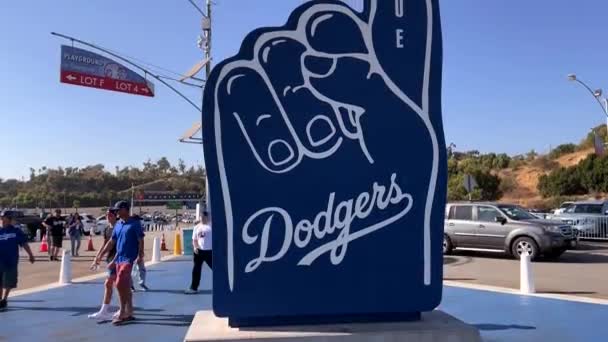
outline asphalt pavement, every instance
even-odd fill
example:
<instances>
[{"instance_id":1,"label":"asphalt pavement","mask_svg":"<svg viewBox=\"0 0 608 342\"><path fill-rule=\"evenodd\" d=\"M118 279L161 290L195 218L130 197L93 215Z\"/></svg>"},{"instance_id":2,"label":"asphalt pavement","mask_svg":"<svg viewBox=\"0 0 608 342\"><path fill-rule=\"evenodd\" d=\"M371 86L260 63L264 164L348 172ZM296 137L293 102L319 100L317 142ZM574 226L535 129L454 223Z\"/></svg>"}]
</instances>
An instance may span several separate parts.
<instances>
[{"instance_id":1,"label":"asphalt pavement","mask_svg":"<svg viewBox=\"0 0 608 342\"><path fill-rule=\"evenodd\" d=\"M580 296L604 299L608 299L608 243L588 242L582 242L576 250L569 250L557 261L540 260L532 263L533 271L537 292ZM520 285L520 262L502 254L466 251L455 251L454 255L444 256L444 280L517 289Z\"/></svg>"},{"instance_id":2,"label":"asphalt pavement","mask_svg":"<svg viewBox=\"0 0 608 342\"><path fill-rule=\"evenodd\" d=\"M36 260L35 264L30 264L26 253L22 250L20 251L19 278L18 290L28 289L57 282L59 277L61 262L55 261L49 261L48 253L40 252L40 243L30 243L30 247L34 253ZM80 256L71 258L72 263L72 272L73 278L77 278L91 275L94 273L89 269L94 258L103 245L103 236L93 236L93 246L95 251L90 252L86 251L89 237L83 237L80 252ZM146 236L144 241L146 261L151 260L154 236L162 237L163 232L156 231L154 232L146 232ZM166 231L165 235L167 251L160 253L164 256L173 254L173 246L175 231ZM70 246L70 241L64 238L63 247L69 250ZM103 263L97 272L104 272L104 267Z\"/></svg>"}]
</instances>

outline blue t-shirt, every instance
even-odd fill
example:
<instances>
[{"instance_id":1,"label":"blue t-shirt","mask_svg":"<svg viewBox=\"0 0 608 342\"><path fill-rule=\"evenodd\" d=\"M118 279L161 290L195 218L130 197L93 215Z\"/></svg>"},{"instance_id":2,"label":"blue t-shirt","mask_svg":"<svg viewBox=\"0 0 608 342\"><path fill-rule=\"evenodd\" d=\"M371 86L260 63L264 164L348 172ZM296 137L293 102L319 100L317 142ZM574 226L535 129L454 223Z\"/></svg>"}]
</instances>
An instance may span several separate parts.
<instances>
[{"instance_id":1,"label":"blue t-shirt","mask_svg":"<svg viewBox=\"0 0 608 342\"><path fill-rule=\"evenodd\" d=\"M9 227L0 228L0 269L5 268L12 268L18 266L19 256L19 246L24 246L27 241L26 235L19 229L11 225L7 226Z\"/></svg>"},{"instance_id":2,"label":"blue t-shirt","mask_svg":"<svg viewBox=\"0 0 608 342\"><path fill-rule=\"evenodd\" d=\"M144 235L140 220L134 218L130 218L126 221L120 220L115 225L112 235L112 239L116 244L116 261L119 263L127 262L132 263L137 259L139 252L139 239L143 239Z\"/></svg>"}]
</instances>

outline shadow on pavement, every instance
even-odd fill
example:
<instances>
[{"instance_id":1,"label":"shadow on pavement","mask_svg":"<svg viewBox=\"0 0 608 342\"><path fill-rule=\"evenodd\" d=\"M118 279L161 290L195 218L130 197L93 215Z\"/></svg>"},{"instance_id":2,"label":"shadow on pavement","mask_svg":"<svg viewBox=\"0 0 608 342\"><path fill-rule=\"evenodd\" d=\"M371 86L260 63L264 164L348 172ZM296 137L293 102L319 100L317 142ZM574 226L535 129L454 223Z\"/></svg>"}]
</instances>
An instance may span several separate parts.
<instances>
[{"instance_id":1,"label":"shadow on pavement","mask_svg":"<svg viewBox=\"0 0 608 342\"><path fill-rule=\"evenodd\" d=\"M574 263L595 264L608 263L608 255L594 254L589 254L582 252L576 253L572 253L567 251L561 258L554 260L538 260L544 263Z\"/></svg>"},{"instance_id":2,"label":"shadow on pavement","mask_svg":"<svg viewBox=\"0 0 608 342\"><path fill-rule=\"evenodd\" d=\"M473 324L473 327L474 326L480 330L485 331L509 330L511 329L520 330L536 330L536 327L532 326L514 325L492 324Z\"/></svg>"},{"instance_id":3,"label":"shadow on pavement","mask_svg":"<svg viewBox=\"0 0 608 342\"><path fill-rule=\"evenodd\" d=\"M74 313L70 316L74 317L86 315L99 311L99 306L89 307L31 307L11 306L9 300L9 306L7 312L14 311L24 311L47 312L63 312ZM144 313L149 312L161 312L166 311L161 309L145 309L134 307L135 311Z\"/></svg>"},{"instance_id":4,"label":"shadow on pavement","mask_svg":"<svg viewBox=\"0 0 608 342\"><path fill-rule=\"evenodd\" d=\"M212 290L201 290L195 294L186 294L185 295L184 290L162 289L151 289L147 291L144 292L147 293L157 293L178 294L191 296L202 295L210 295L212 294Z\"/></svg>"},{"instance_id":5,"label":"shadow on pavement","mask_svg":"<svg viewBox=\"0 0 608 342\"><path fill-rule=\"evenodd\" d=\"M473 257L479 257L492 259L515 260L511 256L504 252L489 252L469 250L453 250L453 256L465 256L470 258Z\"/></svg>"},{"instance_id":6,"label":"shadow on pavement","mask_svg":"<svg viewBox=\"0 0 608 342\"><path fill-rule=\"evenodd\" d=\"M472 278L454 278L444 277L444 280L447 281L475 281L478 279Z\"/></svg>"},{"instance_id":7,"label":"shadow on pavement","mask_svg":"<svg viewBox=\"0 0 608 342\"><path fill-rule=\"evenodd\" d=\"M182 258L176 258L167 260L163 260L162 263L174 263L183 262L187 262L191 263L192 261L192 259L190 258L180 257Z\"/></svg>"},{"instance_id":8,"label":"shadow on pavement","mask_svg":"<svg viewBox=\"0 0 608 342\"><path fill-rule=\"evenodd\" d=\"M552 294L556 294L573 295L590 295L597 294L597 292L589 291L538 291L542 293Z\"/></svg>"},{"instance_id":9,"label":"shadow on pavement","mask_svg":"<svg viewBox=\"0 0 608 342\"><path fill-rule=\"evenodd\" d=\"M139 318L144 315L138 316L138 312L136 312L136 320L122 324L121 326L136 325L145 325L162 326L183 327L190 326L193 319L195 315L165 315L164 318Z\"/></svg>"},{"instance_id":10,"label":"shadow on pavement","mask_svg":"<svg viewBox=\"0 0 608 342\"><path fill-rule=\"evenodd\" d=\"M75 282L71 285L103 285L105 281L105 279L101 279L103 280L93 281L89 281Z\"/></svg>"},{"instance_id":11,"label":"shadow on pavement","mask_svg":"<svg viewBox=\"0 0 608 342\"><path fill-rule=\"evenodd\" d=\"M575 250L608 250L608 243L596 242L581 241L577 247L576 246Z\"/></svg>"},{"instance_id":12,"label":"shadow on pavement","mask_svg":"<svg viewBox=\"0 0 608 342\"><path fill-rule=\"evenodd\" d=\"M467 264L472 262L472 258L471 257L461 256L444 256L443 264L445 265L454 266L458 266Z\"/></svg>"}]
</instances>

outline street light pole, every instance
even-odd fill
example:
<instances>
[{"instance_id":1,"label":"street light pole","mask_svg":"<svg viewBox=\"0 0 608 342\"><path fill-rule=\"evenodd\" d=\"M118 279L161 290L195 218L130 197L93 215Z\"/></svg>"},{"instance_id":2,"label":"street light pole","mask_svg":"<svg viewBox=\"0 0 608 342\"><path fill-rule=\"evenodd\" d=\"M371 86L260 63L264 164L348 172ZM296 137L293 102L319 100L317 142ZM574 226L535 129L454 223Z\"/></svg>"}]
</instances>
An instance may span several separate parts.
<instances>
[{"instance_id":1,"label":"street light pole","mask_svg":"<svg viewBox=\"0 0 608 342\"><path fill-rule=\"evenodd\" d=\"M212 67L211 51L212 47L212 28L213 24L212 19L212 0L206 0L206 15L204 15L203 20L208 22L207 26L203 25L203 31L205 39L205 44L203 45L204 51L204 58L207 62L205 68L206 83L210 78ZM209 186L208 176L205 168L205 210L210 213ZM201 131L203 126L203 105L201 105ZM201 97L201 101L204 101L204 96L205 88L203 88L203 93ZM203 158L204 161L204 155Z\"/></svg>"},{"instance_id":2,"label":"street light pole","mask_svg":"<svg viewBox=\"0 0 608 342\"><path fill-rule=\"evenodd\" d=\"M585 88L596 100L602 109L606 117L606 121L607 135L608 133L608 99L602 96L602 90L598 89L594 91L586 83L581 80L574 74L569 74L567 78L571 81L577 82Z\"/></svg>"}]
</instances>

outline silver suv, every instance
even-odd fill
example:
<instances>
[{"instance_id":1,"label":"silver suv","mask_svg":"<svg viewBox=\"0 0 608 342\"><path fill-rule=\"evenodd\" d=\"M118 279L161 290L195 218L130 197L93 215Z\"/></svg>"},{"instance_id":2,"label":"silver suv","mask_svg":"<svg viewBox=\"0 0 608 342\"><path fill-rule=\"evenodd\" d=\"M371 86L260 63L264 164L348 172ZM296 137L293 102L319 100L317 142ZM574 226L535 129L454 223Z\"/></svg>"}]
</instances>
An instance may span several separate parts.
<instances>
[{"instance_id":1,"label":"silver suv","mask_svg":"<svg viewBox=\"0 0 608 342\"><path fill-rule=\"evenodd\" d=\"M568 249L576 245L576 239L572 227L561 222L540 219L519 206L507 204L491 203L468 203L449 203L446 207L446 214L443 247L444 254L450 254L454 248L503 251L517 258L526 250L534 259L541 255L550 258L558 258Z\"/></svg>"},{"instance_id":2,"label":"silver suv","mask_svg":"<svg viewBox=\"0 0 608 342\"><path fill-rule=\"evenodd\" d=\"M573 227L578 235L585 237L604 237L608 229L608 202L604 201L578 201L570 204L563 212L550 216L549 219L558 220Z\"/></svg>"}]
</instances>

